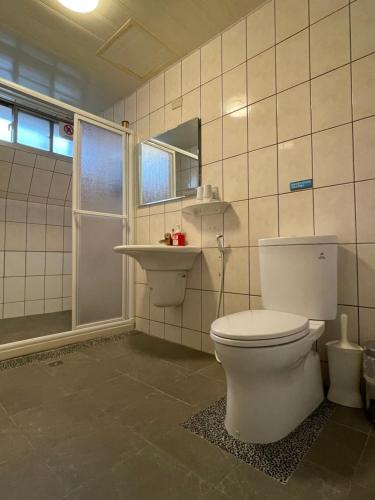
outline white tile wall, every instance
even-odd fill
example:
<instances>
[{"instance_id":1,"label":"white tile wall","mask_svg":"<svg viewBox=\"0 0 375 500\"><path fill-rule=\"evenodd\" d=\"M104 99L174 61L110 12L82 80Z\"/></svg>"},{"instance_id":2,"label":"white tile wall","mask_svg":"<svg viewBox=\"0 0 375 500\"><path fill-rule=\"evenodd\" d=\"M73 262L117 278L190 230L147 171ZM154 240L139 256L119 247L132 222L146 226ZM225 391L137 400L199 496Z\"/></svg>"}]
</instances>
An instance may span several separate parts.
<instances>
[{"instance_id":1,"label":"white tile wall","mask_svg":"<svg viewBox=\"0 0 375 500\"><path fill-rule=\"evenodd\" d=\"M277 90L280 92L300 83L309 80L310 71L309 58L309 30L306 29L287 39L276 46L276 54Z\"/></svg>"},{"instance_id":2,"label":"white tile wall","mask_svg":"<svg viewBox=\"0 0 375 500\"><path fill-rule=\"evenodd\" d=\"M247 61L247 75L248 97L248 104L249 104L259 101L264 98L275 94L275 86L276 82L275 77L275 48L273 47Z\"/></svg>"},{"instance_id":3,"label":"white tile wall","mask_svg":"<svg viewBox=\"0 0 375 500\"><path fill-rule=\"evenodd\" d=\"M212 40L207 44L201 48L200 52L201 62L201 83L203 84L222 74L222 38L223 37L219 36Z\"/></svg>"},{"instance_id":4,"label":"white tile wall","mask_svg":"<svg viewBox=\"0 0 375 500\"><path fill-rule=\"evenodd\" d=\"M311 76L314 77L329 71L350 62L350 42L349 19L349 6L341 9L317 23L311 26L310 32L311 72Z\"/></svg>"},{"instance_id":5,"label":"white tile wall","mask_svg":"<svg viewBox=\"0 0 375 500\"><path fill-rule=\"evenodd\" d=\"M168 103L181 96L181 61L165 72L165 102ZM137 102L137 109L138 107L138 100Z\"/></svg>"},{"instance_id":6,"label":"white tile wall","mask_svg":"<svg viewBox=\"0 0 375 500\"><path fill-rule=\"evenodd\" d=\"M308 26L308 0L275 0L276 35L276 42L279 42L284 39L293 35L297 32Z\"/></svg>"},{"instance_id":7,"label":"white tile wall","mask_svg":"<svg viewBox=\"0 0 375 500\"><path fill-rule=\"evenodd\" d=\"M189 277L187 294L183 307L168 308L156 318L150 304L144 273L137 272L137 328L212 353L208 331L217 300L220 277L220 263L212 235L217 226L224 229L227 270L223 308L225 314L248 308L262 308L257 245L259 238L278 235L335 233L339 238L339 311L349 313L350 338L362 342L374 338L375 304L374 280L375 270L375 22L375 1L369 0L271 0L254 12L150 82L150 112L137 121L137 107L145 108L139 91L125 98L125 116L137 132L165 129L195 116L202 119L202 180L219 186L220 196L233 204L224 217L193 219L181 215L181 203L165 203L154 208L137 210L137 236L139 244L151 242L180 221L190 243L203 246L202 253ZM313 178L314 189L290 194L290 181ZM321 353L326 339L337 338L339 321L327 325L327 332L320 342ZM169 103L182 94L182 107L172 116ZM7 182L8 172L4 170L0 182Z\"/></svg>"},{"instance_id":8,"label":"white tile wall","mask_svg":"<svg viewBox=\"0 0 375 500\"><path fill-rule=\"evenodd\" d=\"M68 189L71 183L71 162L60 159L53 155L40 155L5 145L0 145L0 318L5 318L71 309L71 200Z\"/></svg>"},{"instance_id":9,"label":"white tile wall","mask_svg":"<svg viewBox=\"0 0 375 500\"><path fill-rule=\"evenodd\" d=\"M237 66L246 60L246 20L244 19L233 26L223 33L222 38L222 65L223 73Z\"/></svg>"}]
</instances>

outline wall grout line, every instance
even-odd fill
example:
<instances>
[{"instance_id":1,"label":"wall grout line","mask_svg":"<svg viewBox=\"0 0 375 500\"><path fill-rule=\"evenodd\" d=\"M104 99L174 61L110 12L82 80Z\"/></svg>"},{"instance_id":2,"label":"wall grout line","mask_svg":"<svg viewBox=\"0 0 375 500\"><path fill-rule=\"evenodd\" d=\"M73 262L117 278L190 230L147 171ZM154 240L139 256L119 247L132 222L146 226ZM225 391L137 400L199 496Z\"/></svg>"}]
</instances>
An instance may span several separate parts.
<instances>
[{"instance_id":1,"label":"wall grout line","mask_svg":"<svg viewBox=\"0 0 375 500\"><path fill-rule=\"evenodd\" d=\"M279 115L277 111L278 98L277 97L277 90L278 86L277 81L277 57L276 50L277 44L275 44L274 55L275 61L274 59L275 82L276 106L275 112L276 130L276 144L280 143L279 142ZM279 184L279 149L277 145L276 147L277 174L277 227L277 231L279 237L280 235L280 207ZM277 22L276 15L276 5L273 1L274 13L274 37L276 43Z\"/></svg>"},{"instance_id":2,"label":"wall grout line","mask_svg":"<svg viewBox=\"0 0 375 500\"><path fill-rule=\"evenodd\" d=\"M313 189L314 187L314 159L313 136L313 117L312 96L311 75L312 77L311 64L311 35L310 12L310 5L311 1L308 0L308 46L309 68L309 79L310 83L309 88L309 100L310 122L310 132L311 130L310 139L310 148L311 170L311 174L313 181ZM312 214L313 234L316 234L315 209L315 202L314 189L311 190L312 198Z\"/></svg>"},{"instance_id":3,"label":"wall grout line","mask_svg":"<svg viewBox=\"0 0 375 500\"><path fill-rule=\"evenodd\" d=\"M354 133L354 125L353 121L354 117L353 89L353 81L352 62L350 65L350 78L351 112L351 117L352 121L351 126L352 148L352 164L354 184L353 186L354 200L354 216L356 236L355 248L356 256L355 263L356 261L356 283L357 293L356 295L358 307L357 313L358 333L358 338L357 340L360 344L361 336L361 326L359 310L360 300L360 293L359 273L358 250L358 236L357 213L356 185L355 165L354 144L355 146ZM350 60L352 60L352 31L351 8L351 2L348 6L349 12L349 42Z\"/></svg>"}]
</instances>

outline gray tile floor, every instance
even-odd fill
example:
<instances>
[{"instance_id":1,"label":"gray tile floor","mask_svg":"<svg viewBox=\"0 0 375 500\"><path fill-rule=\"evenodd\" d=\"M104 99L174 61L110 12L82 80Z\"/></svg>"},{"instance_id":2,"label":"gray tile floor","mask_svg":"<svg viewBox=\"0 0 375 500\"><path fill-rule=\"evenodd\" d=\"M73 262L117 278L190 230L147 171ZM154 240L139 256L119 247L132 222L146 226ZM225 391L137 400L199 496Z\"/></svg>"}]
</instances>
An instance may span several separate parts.
<instances>
[{"instance_id":1,"label":"gray tile floor","mask_svg":"<svg viewBox=\"0 0 375 500\"><path fill-rule=\"evenodd\" d=\"M3 319L0 320L0 344L4 344L12 342L34 338L71 330L72 324L72 316L71 311L63 311L61 312L49 313L37 315Z\"/></svg>"},{"instance_id":2,"label":"gray tile floor","mask_svg":"<svg viewBox=\"0 0 375 500\"><path fill-rule=\"evenodd\" d=\"M288 484L284 486L180 427L181 422L225 393L225 380L221 368L211 356L140 334L122 336L120 340L99 344L61 356L60 360L46 360L0 371L0 498L6 500L190 500L301 499L360 500L375 499L375 433L360 411L337 408L333 417Z\"/></svg>"}]
</instances>

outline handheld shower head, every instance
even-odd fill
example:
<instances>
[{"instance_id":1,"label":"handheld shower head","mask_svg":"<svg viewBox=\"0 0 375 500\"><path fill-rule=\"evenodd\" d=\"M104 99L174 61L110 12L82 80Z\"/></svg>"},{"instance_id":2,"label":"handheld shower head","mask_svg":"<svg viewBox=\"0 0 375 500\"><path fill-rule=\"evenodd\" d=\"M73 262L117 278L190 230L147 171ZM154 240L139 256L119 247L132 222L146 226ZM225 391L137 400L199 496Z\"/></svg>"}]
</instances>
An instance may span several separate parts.
<instances>
[{"instance_id":1,"label":"handheld shower head","mask_svg":"<svg viewBox=\"0 0 375 500\"><path fill-rule=\"evenodd\" d=\"M222 234L221 232L217 234L216 237L217 246L220 254L222 254L224 253L223 238L223 232Z\"/></svg>"}]
</instances>

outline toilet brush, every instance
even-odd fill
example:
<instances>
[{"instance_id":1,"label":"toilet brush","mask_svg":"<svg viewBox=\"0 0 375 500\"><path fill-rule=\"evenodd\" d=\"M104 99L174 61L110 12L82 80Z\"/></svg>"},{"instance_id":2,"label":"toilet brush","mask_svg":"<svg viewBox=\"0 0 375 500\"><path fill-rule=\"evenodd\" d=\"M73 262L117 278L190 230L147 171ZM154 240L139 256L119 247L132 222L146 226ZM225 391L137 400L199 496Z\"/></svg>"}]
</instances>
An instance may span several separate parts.
<instances>
[{"instance_id":1,"label":"toilet brush","mask_svg":"<svg viewBox=\"0 0 375 500\"><path fill-rule=\"evenodd\" d=\"M329 391L327 396L329 400L338 404L354 408L361 408L363 404L360 392L360 385L363 348L357 344L348 341L348 317L345 313L340 316L341 324L341 336L340 340L327 342L330 385Z\"/></svg>"}]
</instances>

